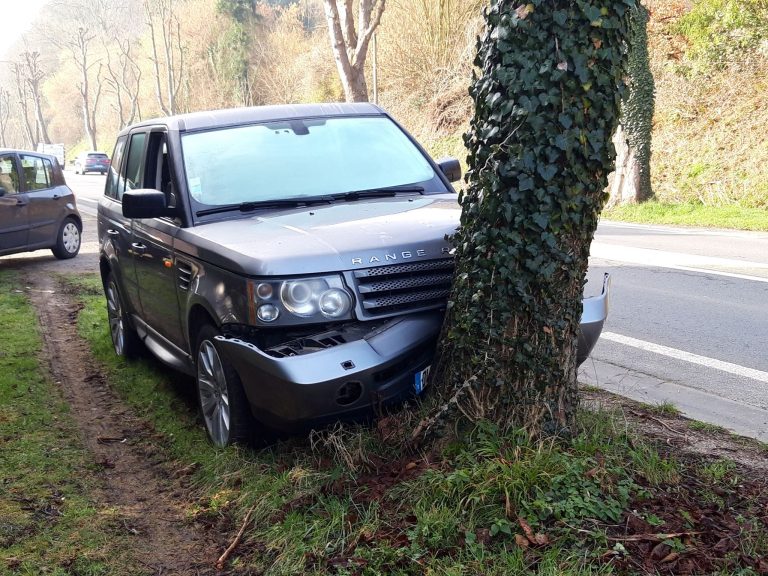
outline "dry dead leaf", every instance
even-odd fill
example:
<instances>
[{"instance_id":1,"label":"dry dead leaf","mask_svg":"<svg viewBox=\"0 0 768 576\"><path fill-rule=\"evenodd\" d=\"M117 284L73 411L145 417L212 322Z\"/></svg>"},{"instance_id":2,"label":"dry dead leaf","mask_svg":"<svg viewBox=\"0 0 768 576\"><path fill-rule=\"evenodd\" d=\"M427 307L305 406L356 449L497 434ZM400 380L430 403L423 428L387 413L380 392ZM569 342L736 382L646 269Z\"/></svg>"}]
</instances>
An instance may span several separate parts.
<instances>
[{"instance_id":1,"label":"dry dead leaf","mask_svg":"<svg viewBox=\"0 0 768 576\"><path fill-rule=\"evenodd\" d=\"M522 5L515 9L515 13L520 20L526 19L534 10L534 4L528 4L526 5Z\"/></svg>"},{"instance_id":2,"label":"dry dead leaf","mask_svg":"<svg viewBox=\"0 0 768 576\"><path fill-rule=\"evenodd\" d=\"M680 555L676 552L672 552L660 560L660 563L667 563L672 562L678 559Z\"/></svg>"},{"instance_id":3,"label":"dry dead leaf","mask_svg":"<svg viewBox=\"0 0 768 576\"><path fill-rule=\"evenodd\" d=\"M520 526L523 530L526 537L532 544L535 543L535 536L532 529L525 519L521 516L518 516L518 522Z\"/></svg>"}]
</instances>

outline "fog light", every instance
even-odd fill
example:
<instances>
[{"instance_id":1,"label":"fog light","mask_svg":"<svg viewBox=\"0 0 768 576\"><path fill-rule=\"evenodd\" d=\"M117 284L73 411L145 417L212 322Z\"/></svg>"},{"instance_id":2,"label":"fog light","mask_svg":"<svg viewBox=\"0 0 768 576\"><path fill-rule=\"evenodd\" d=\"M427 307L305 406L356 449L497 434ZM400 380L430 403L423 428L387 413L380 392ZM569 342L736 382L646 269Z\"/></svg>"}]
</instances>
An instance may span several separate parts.
<instances>
[{"instance_id":1,"label":"fog light","mask_svg":"<svg viewBox=\"0 0 768 576\"><path fill-rule=\"evenodd\" d=\"M257 316L261 321L266 322L273 322L278 318L279 314L279 309L275 306L271 304L264 304L258 308L257 312Z\"/></svg>"}]
</instances>

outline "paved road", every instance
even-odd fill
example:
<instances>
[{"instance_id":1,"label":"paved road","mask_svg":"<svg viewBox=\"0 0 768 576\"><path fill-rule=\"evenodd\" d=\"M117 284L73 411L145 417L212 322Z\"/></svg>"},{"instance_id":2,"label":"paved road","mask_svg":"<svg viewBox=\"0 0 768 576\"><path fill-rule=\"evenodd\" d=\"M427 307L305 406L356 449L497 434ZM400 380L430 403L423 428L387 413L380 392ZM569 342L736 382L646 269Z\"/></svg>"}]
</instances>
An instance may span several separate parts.
<instances>
[{"instance_id":1,"label":"paved road","mask_svg":"<svg viewBox=\"0 0 768 576\"><path fill-rule=\"evenodd\" d=\"M687 229L602 222L593 243L587 294L599 290L603 271L611 272L613 280L611 310L602 338L580 372L581 380L651 403L671 401L691 417L723 425L735 431L768 441L768 234ZM96 205L104 189L105 177L97 174L79 175L67 171L66 180L75 192L84 221L84 243L76 268L97 270ZM58 262L46 251L12 257L20 264L27 260L50 259L53 265L72 265Z\"/></svg>"},{"instance_id":2,"label":"paved road","mask_svg":"<svg viewBox=\"0 0 768 576\"><path fill-rule=\"evenodd\" d=\"M78 175L71 171L65 171L65 177L68 185L72 188L76 195L79 210L85 215L89 215L95 218L98 199L103 195L106 177L99 174L90 173L83 175Z\"/></svg>"},{"instance_id":3,"label":"paved road","mask_svg":"<svg viewBox=\"0 0 768 576\"><path fill-rule=\"evenodd\" d=\"M693 417L723 425L736 431L768 441L768 234L655 227L606 222L600 225L591 250L590 283L594 288L600 273L607 270L613 277L611 311L601 339L590 358L582 368L582 378L594 384L652 403L670 400Z\"/></svg>"}]
</instances>

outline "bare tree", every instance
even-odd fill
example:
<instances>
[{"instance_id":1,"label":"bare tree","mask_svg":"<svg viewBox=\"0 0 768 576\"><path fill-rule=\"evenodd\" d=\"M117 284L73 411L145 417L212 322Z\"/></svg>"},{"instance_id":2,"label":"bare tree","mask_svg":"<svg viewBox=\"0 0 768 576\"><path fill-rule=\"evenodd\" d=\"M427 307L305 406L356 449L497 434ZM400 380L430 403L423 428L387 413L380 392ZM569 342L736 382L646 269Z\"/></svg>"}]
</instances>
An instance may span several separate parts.
<instances>
[{"instance_id":1,"label":"bare tree","mask_svg":"<svg viewBox=\"0 0 768 576\"><path fill-rule=\"evenodd\" d=\"M184 83L185 72L184 63L185 50L181 37L181 23L176 13L174 0L143 0L146 21L150 34L152 53L151 60L153 64L156 97L161 110L165 115L172 115L179 112L178 95Z\"/></svg>"},{"instance_id":2,"label":"bare tree","mask_svg":"<svg viewBox=\"0 0 768 576\"><path fill-rule=\"evenodd\" d=\"M31 102L36 123L35 137L32 137L31 129L28 131L30 136L30 145L34 146L40 138L43 143L50 143L47 128L47 123L43 115L42 108L41 82L45 79L46 75L42 68L40 60L40 53L36 51L26 51L21 54L20 67L21 80L29 90L26 93ZM26 115L27 110L27 104L25 102L24 109ZM19 77L17 74L17 82Z\"/></svg>"},{"instance_id":3,"label":"bare tree","mask_svg":"<svg viewBox=\"0 0 768 576\"><path fill-rule=\"evenodd\" d=\"M10 93L4 88L0 87L0 147L7 147L6 133L8 128L10 115Z\"/></svg>"},{"instance_id":4,"label":"bare tree","mask_svg":"<svg viewBox=\"0 0 768 576\"><path fill-rule=\"evenodd\" d=\"M119 118L119 127L122 129L141 117L139 101L139 89L141 78L141 70L131 52L131 42L128 38L124 40L114 39L119 52L115 61L111 54L111 49L105 45L105 51L107 55L107 76L104 81L116 98L112 106Z\"/></svg>"},{"instance_id":5,"label":"bare tree","mask_svg":"<svg viewBox=\"0 0 768 576\"><path fill-rule=\"evenodd\" d=\"M22 63L14 61L11 65L14 76L20 112L20 121L26 146L34 149L36 141L36 136L29 119L29 96L25 73Z\"/></svg>"},{"instance_id":6,"label":"bare tree","mask_svg":"<svg viewBox=\"0 0 768 576\"><path fill-rule=\"evenodd\" d=\"M101 94L103 81L102 72L102 65L98 59L92 61L92 42L96 37L96 33L91 31L89 27L82 25L76 28L63 45L70 53L80 75L80 79L77 86L81 99L81 104L84 128L92 149L97 149L97 132L96 113ZM95 88L91 88L92 77ZM91 70L97 67L94 75Z\"/></svg>"},{"instance_id":7,"label":"bare tree","mask_svg":"<svg viewBox=\"0 0 768 576\"><path fill-rule=\"evenodd\" d=\"M368 46L375 30L379 24L385 7L386 0L358 0L357 27L354 20L353 0L324 0L326 17L334 57L347 101L352 102L368 101L368 91L365 75L365 65Z\"/></svg>"}]
</instances>

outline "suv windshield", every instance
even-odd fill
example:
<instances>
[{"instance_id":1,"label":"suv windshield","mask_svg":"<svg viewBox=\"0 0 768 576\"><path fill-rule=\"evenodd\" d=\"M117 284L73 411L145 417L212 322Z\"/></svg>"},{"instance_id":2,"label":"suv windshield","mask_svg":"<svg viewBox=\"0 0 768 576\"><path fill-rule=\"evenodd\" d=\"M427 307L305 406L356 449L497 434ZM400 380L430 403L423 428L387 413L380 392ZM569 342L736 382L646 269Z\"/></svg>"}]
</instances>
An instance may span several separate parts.
<instances>
[{"instance_id":1,"label":"suv windshield","mask_svg":"<svg viewBox=\"0 0 768 576\"><path fill-rule=\"evenodd\" d=\"M435 177L435 172L425 157L396 124L386 117L345 117L341 118L291 120L187 134L182 139L189 194L199 203L212 206L337 194L427 182Z\"/></svg>"}]
</instances>

